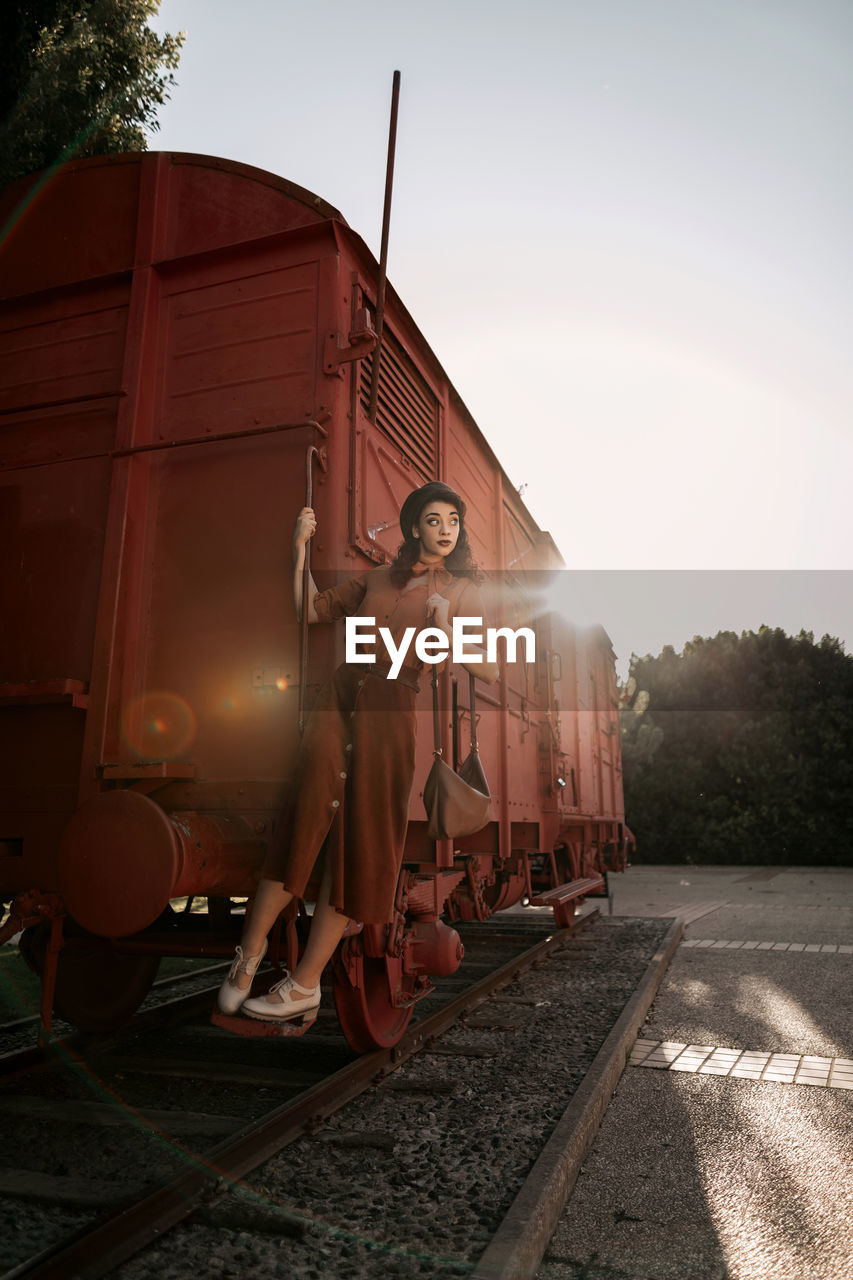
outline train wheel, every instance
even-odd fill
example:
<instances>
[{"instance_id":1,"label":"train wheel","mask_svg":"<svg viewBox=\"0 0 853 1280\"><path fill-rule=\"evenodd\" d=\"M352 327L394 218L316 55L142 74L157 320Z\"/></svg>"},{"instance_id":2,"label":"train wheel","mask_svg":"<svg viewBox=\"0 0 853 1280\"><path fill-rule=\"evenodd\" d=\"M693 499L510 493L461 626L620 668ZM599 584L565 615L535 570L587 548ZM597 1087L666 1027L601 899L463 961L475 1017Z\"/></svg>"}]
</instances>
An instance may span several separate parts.
<instances>
[{"instance_id":1,"label":"train wheel","mask_svg":"<svg viewBox=\"0 0 853 1280\"><path fill-rule=\"evenodd\" d=\"M347 976L336 969L334 989L335 1002L340 1025L349 1044L358 1053L393 1047L403 1036L412 1014L413 1006L398 1008L392 1004L385 959L364 957L361 966L361 982L354 988Z\"/></svg>"},{"instance_id":2,"label":"train wheel","mask_svg":"<svg viewBox=\"0 0 853 1280\"><path fill-rule=\"evenodd\" d=\"M105 941L71 933L59 955L53 1008L58 1016L85 1032L103 1032L113 1030L127 1020L144 1000L156 976L160 961L160 956L122 954ZM41 977L44 970L46 948L50 935L50 925L46 923L25 930L20 939L19 948L30 968Z\"/></svg>"}]
</instances>

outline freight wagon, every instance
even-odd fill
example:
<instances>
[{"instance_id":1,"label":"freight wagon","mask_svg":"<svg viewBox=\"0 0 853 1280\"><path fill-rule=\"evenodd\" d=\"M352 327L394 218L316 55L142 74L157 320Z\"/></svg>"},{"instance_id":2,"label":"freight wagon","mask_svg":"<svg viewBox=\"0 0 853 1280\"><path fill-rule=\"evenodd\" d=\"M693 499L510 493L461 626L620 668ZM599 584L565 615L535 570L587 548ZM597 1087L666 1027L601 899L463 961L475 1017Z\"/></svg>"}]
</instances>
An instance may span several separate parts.
<instances>
[{"instance_id":1,"label":"freight wagon","mask_svg":"<svg viewBox=\"0 0 853 1280\"><path fill-rule=\"evenodd\" d=\"M341 629L297 624L290 585L290 536L295 513L308 501L319 515L311 568L321 588L392 558L401 539L396 516L407 492L432 478L448 481L469 503L467 527L496 625L535 629L536 663L505 663L498 685L478 684L474 708L450 664L441 676L447 754L465 755L473 714L493 798L491 820L481 833L454 842L428 840L419 781L415 785L394 925L367 926L345 938L334 964L335 997L345 1032L358 1050L396 1042L432 976L455 970L462 953L453 921L481 919L524 898L553 905L559 924L570 923L579 898L604 891L606 872L623 867L626 849L613 652L603 629L579 630L547 608L548 579L563 563L551 537L538 528L400 298L388 286L381 348L376 335L377 263L359 236L320 197L259 169L195 154L137 153L84 160L15 183L1 195L0 396L0 896L10 906L3 937L24 929L21 950L43 976L43 1025L54 1008L85 1030L115 1026L145 998L162 955L230 955L286 792L301 728L318 688L344 654ZM302 939L305 906L286 912L270 948L273 960L293 963ZM416 780L426 780L432 747L429 688L425 689ZM376 408L369 413L376 364Z\"/></svg>"}]
</instances>

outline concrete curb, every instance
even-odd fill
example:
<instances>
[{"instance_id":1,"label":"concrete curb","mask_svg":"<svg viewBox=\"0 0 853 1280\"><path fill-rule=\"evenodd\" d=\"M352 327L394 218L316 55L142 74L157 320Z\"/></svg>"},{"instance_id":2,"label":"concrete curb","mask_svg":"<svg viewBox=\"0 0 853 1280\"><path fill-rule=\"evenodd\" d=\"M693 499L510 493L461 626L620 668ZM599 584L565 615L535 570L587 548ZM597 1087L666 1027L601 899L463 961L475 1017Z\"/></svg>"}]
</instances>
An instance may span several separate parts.
<instances>
[{"instance_id":1,"label":"concrete curb","mask_svg":"<svg viewBox=\"0 0 853 1280\"><path fill-rule=\"evenodd\" d=\"M683 933L684 920L675 919L636 990L624 1008L528 1176L499 1229L472 1272L472 1280L532 1280L544 1254L626 1064L632 1046Z\"/></svg>"}]
</instances>

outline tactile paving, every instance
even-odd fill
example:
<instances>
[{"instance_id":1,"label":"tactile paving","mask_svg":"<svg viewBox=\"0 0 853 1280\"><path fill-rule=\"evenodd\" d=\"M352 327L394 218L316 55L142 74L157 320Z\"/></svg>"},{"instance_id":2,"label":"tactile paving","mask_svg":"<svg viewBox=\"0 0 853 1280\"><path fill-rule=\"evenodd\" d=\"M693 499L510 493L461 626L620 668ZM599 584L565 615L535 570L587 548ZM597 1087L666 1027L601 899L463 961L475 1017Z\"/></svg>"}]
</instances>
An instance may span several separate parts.
<instances>
[{"instance_id":1,"label":"tactile paving","mask_svg":"<svg viewBox=\"0 0 853 1280\"><path fill-rule=\"evenodd\" d=\"M779 1083L796 1084L853 1090L853 1059L823 1057L749 1050L735 1047L696 1045L637 1038L629 1059L629 1065L702 1074L711 1074Z\"/></svg>"},{"instance_id":2,"label":"tactile paving","mask_svg":"<svg viewBox=\"0 0 853 1280\"><path fill-rule=\"evenodd\" d=\"M845 944L825 944L794 942L785 942L715 939L689 939L679 943L682 948L706 949L711 950L777 951L816 954L853 954L853 945Z\"/></svg>"}]
</instances>

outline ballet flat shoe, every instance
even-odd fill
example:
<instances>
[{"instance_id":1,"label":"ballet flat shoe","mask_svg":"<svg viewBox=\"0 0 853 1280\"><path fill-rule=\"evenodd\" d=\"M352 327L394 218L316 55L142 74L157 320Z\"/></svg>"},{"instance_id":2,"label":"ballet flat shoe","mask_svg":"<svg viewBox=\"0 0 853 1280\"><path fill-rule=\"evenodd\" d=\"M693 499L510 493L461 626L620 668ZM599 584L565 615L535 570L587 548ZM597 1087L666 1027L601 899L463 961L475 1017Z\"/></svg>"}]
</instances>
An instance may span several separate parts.
<instances>
[{"instance_id":1,"label":"ballet flat shoe","mask_svg":"<svg viewBox=\"0 0 853 1280\"><path fill-rule=\"evenodd\" d=\"M321 997L320 984L308 990L296 983L290 975L287 975L273 985L267 995L273 994L277 996L277 1002L271 1003L263 996L253 998L245 1001L242 1006L242 1012L253 1018L274 1022L283 1022L315 1012L319 1006ZM291 992L295 993L298 998L291 1000Z\"/></svg>"},{"instance_id":2,"label":"ballet flat shoe","mask_svg":"<svg viewBox=\"0 0 853 1280\"><path fill-rule=\"evenodd\" d=\"M242 989L235 985L234 981L239 973L244 973L253 978L267 950L268 942L266 939L259 954L246 958L241 947L237 946L234 961L228 974L222 983L217 996L218 1007L221 1012L228 1015L237 1014L251 992L251 982L248 988Z\"/></svg>"}]
</instances>

